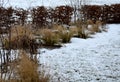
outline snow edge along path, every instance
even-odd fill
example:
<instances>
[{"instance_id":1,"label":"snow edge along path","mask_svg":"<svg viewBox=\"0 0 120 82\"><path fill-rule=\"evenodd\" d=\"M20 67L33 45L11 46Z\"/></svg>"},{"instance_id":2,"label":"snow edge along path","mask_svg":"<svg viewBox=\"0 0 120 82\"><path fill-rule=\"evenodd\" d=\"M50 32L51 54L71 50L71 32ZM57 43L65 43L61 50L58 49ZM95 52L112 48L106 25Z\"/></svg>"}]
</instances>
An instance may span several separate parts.
<instances>
[{"instance_id":1,"label":"snow edge along path","mask_svg":"<svg viewBox=\"0 0 120 82\"><path fill-rule=\"evenodd\" d=\"M120 53L120 25L114 24L110 24L112 25L108 25L108 32L98 33L95 35L93 35L93 38L86 39L74 38L71 39L71 43L69 43L59 49L47 50L49 49L40 49L41 53L39 59L41 64L47 67L50 71L50 73L52 76L51 82L120 82Z\"/></svg>"}]
</instances>

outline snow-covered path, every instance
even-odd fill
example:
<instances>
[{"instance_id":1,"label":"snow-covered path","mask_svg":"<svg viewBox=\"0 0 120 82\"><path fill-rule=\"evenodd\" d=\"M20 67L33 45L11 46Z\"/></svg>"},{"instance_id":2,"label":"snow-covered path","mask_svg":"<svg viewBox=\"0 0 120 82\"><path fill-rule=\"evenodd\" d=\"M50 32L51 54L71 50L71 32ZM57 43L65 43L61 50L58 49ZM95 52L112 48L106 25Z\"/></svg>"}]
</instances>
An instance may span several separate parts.
<instances>
[{"instance_id":1,"label":"snow-covered path","mask_svg":"<svg viewBox=\"0 0 120 82\"><path fill-rule=\"evenodd\" d=\"M108 25L109 29L108 28L108 32L98 33L95 35L93 35L93 38L85 39L76 38L72 38L71 43L66 44L62 47L59 49L55 49L51 50L45 49L39 50L43 52L40 56L40 63L41 63L46 66L47 66L50 71L50 75L51 73L53 76L51 80L51 82L120 82L120 25L116 25L114 24L112 25Z\"/></svg>"}]
</instances>

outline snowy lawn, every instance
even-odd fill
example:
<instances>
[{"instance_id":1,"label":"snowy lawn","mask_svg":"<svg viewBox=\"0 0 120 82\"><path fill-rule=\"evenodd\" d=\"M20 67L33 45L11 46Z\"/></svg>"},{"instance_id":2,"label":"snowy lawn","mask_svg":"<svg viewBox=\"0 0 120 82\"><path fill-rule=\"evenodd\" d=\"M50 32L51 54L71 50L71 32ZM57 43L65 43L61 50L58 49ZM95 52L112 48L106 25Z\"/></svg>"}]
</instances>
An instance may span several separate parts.
<instances>
[{"instance_id":1,"label":"snowy lawn","mask_svg":"<svg viewBox=\"0 0 120 82\"><path fill-rule=\"evenodd\" d=\"M71 39L71 43L66 44L62 47L58 49L49 50L47 49L40 49L40 52L42 52L40 55L39 59L40 63L49 69L51 75L53 75L51 82L120 82L120 25L114 24L110 25L108 25L108 32L98 33L94 35L92 35L93 38L86 39L74 38Z\"/></svg>"}]
</instances>

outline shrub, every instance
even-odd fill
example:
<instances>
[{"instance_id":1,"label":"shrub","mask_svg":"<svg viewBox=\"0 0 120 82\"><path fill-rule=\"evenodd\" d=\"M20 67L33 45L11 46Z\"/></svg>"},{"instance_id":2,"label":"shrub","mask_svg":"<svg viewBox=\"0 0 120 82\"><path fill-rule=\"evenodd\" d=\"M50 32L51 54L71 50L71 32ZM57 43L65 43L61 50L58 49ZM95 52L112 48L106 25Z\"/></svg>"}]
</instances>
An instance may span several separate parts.
<instances>
[{"instance_id":1,"label":"shrub","mask_svg":"<svg viewBox=\"0 0 120 82\"><path fill-rule=\"evenodd\" d=\"M32 9L31 14L32 12L32 17L33 21L31 22L37 27L35 28L46 26L48 21L47 18L48 20L48 9L46 7L42 6L38 6L38 7Z\"/></svg>"},{"instance_id":2,"label":"shrub","mask_svg":"<svg viewBox=\"0 0 120 82\"><path fill-rule=\"evenodd\" d=\"M71 17L73 13L73 8L69 6L57 6L55 9L53 14L54 22L61 24L67 24L67 26L70 22L72 17Z\"/></svg>"},{"instance_id":3,"label":"shrub","mask_svg":"<svg viewBox=\"0 0 120 82\"><path fill-rule=\"evenodd\" d=\"M0 34L7 34L8 33L8 29L4 28L0 28Z\"/></svg>"}]
</instances>

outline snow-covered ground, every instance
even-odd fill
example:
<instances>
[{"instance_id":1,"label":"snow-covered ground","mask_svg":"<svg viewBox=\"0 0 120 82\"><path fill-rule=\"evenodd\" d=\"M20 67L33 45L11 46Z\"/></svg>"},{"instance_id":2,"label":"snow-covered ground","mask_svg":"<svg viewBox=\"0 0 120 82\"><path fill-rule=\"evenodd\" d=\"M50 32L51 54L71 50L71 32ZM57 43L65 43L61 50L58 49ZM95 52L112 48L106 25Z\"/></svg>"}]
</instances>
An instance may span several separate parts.
<instances>
[{"instance_id":1,"label":"snow-covered ground","mask_svg":"<svg viewBox=\"0 0 120 82\"><path fill-rule=\"evenodd\" d=\"M112 24L113 25L108 25L108 32L98 33L97 34L92 36L93 38L86 39L74 38L71 39L71 43L65 44L64 45L64 46L58 49L49 50L47 49L40 49L41 53L39 59L40 63L49 69L51 75L53 75L51 81L52 82L120 82L120 25Z\"/></svg>"}]
</instances>

